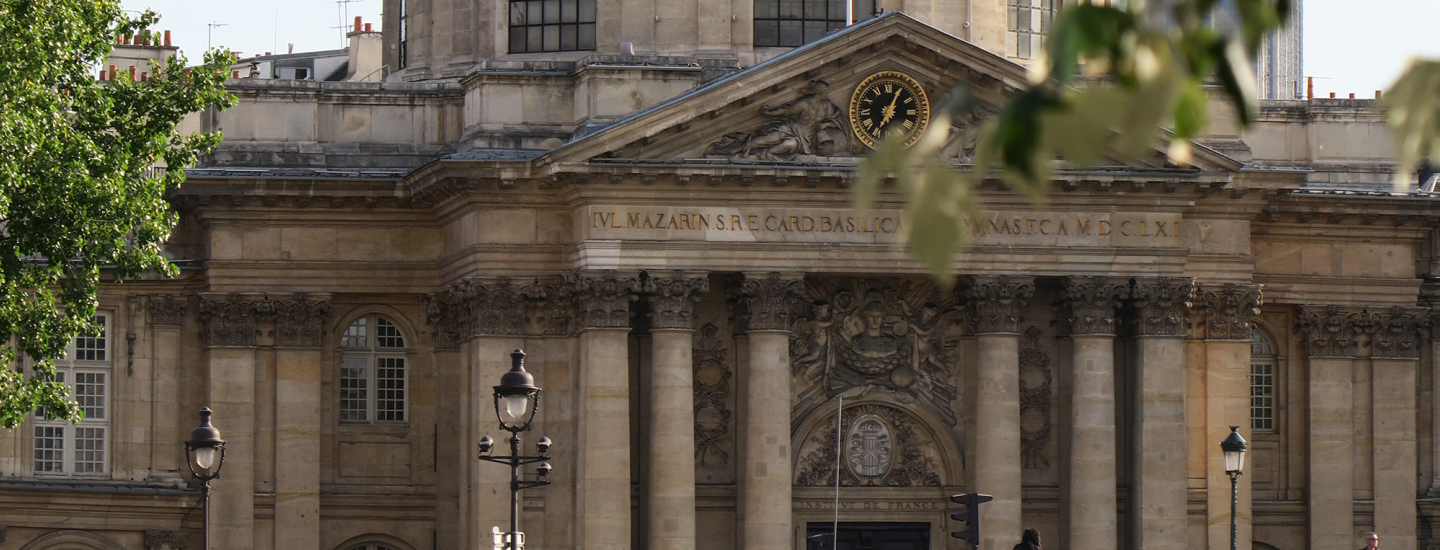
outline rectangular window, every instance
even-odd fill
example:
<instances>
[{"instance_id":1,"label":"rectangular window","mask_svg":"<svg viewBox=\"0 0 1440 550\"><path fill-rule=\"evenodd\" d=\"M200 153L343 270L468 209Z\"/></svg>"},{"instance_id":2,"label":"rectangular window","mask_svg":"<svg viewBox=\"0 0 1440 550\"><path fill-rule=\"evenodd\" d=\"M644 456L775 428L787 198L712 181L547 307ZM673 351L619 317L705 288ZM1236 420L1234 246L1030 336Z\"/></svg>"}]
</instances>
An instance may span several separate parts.
<instances>
[{"instance_id":1,"label":"rectangular window","mask_svg":"<svg viewBox=\"0 0 1440 550\"><path fill-rule=\"evenodd\" d=\"M406 384L405 359L394 357L377 357L376 380L376 420L380 422L405 422L405 388Z\"/></svg>"},{"instance_id":2,"label":"rectangular window","mask_svg":"<svg viewBox=\"0 0 1440 550\"><path fill-rule=\"evenodd\" d=\"M523 53L595 50L596 0L511 0L509 6L509 53Z\"/></svg>"},{"instance_id":3,"label":"rectangular window","mask_svg":"<svg viewBox=\"0 0 1440 550\"><path fill-rule=\"evenodd\" d=\"M398 52L398 67L403 69L407 66L408 26L408 0L399 0L399 29Z\"/></svg>"},{"instance_id":4,"label":"rectangular window","mask_svg":"<svg viewBox=\"0 0 1440 550\"><path fill-rule=\"evenodd\" d=\"M1257 432L1271 432L1275 430L1274 372L1275 368L1273 362L1253 362L1250 380L1252 431Z\"/></svg>"},{"instance_id":5,"label":"rectangular window","mask_svg":"<svg viewBox=\"0 0 1440 550\"><path fill-rule=\"evenodd\" d=\"M1007 50L1015 57L1023 59L1033 59L1043 50L1043 39L1048 33L1055 14L1061 6L1063 0L1008 0L1008 25Z\"/></svg>"},{"instance_id":6,"label":"rectangular window","mask_svg":"<svg viewBox=\"0 0 1440 550\"><path fill-rule=\"evenodd\" d=\"M57 381L71 383L71 396L79 406L84 418L79 423L71 424L66 420L46 420L44 407L38 408L33 418L33 470L35 474L47 476L93 476L107 474L109 372L111 355L108 350L110 328L107 315L101 314L94 319L99 328L97 333L78 336L71 343L64 358L56 360Z\"/></svg>"},{"instance_id":7,"label":"rectangular window","mask_svg":"<svg viewBox=\"0 0 1440 550\"><path fill-rule=\"evenodd\" d=\"M362 356L342 356L340 370L340 421L345 422L365 422L369 421L368 408L368 377L367 358Z\"/></svg>"},{"instance_id":8,"label":"rectangular window","mask_svg":"<svg viewBox=\"0 0 1440 550\"><path fill-rule=\"evenodd\" d=\"M754 45L765 47L794 47L818 40L828 33L844 27L847 21L846 0L756 0L754 7ZM850 20L853 24L877 16L875 0L852 0Z\"/></svg>"}]
</instances>

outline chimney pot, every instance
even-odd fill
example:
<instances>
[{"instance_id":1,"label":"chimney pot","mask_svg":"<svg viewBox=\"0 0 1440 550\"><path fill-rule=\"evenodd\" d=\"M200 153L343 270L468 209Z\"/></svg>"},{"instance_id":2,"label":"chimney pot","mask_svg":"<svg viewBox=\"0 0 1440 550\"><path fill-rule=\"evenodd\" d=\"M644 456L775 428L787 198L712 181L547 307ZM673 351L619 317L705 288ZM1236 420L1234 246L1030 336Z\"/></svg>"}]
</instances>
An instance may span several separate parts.
<instances>
[{"instance_id":1,"label":"chimney pot","mask_svg":"<svg viewBox=\"0 0 1440 550\"><path fill-rule=\"evenodd\" d=\"M110 81L114 79L116 74L116 65L109 65L108 73Z\"/></svg>"},{"instance_id":2,"label":"chimney pot","mask_svg":"<svg viewBox=\"0 0 1440 550\"><path fill-rule=\"evenodd\" d=\"M140 82L144 82L148 80L148 73L143 71L140 75Z\"/></svg>"},{"instance_id":3,"label":"chimney pot","mask_svg":"<svg viewBox=\"0 0 1440 550\"><path fill-rule=\"evenodd\" d=\"M171 46L171 30L164 30L163 36L164 46L168 47Z\"/></svg>"},{"instance_id":4,"label":"chimney pot","mask_svg":"<svg viewBox=\"0 0 1440 550\"><path fill-rule=\"evenodd\" d=\"M372 32L372 24L370 23L365 23L364 26L364 31L367 32Z\"/></svg>"},{"instance_id":5,"label":"chimney pot","mask_svg":"<svg viewBox=\"0 0 1440 550\"><path fill-rule=\"evenodd\" d=\"M1336 98L1336 93L1334 92L1330 92L1329 94L1329 98L1333 99Z\"/></svg>"},{"instance_id":6,"label":"chimney pot","mask_svg":"<svg viewBox=\"0 0 1440 550\"><path fill-rule=\"evenodd\" d=\"M232 74L231 78L239 78L239 71L237 70L232 70Z\"/></svg>"},{"instance_id":7,"label":"chimney pot","mask_svg":"<svg viewBox=\"0 0 1440 550\"><path fill-rule=\"evenodd\" d=\"M270 56L271 54L271 52L267 51L264 54L264 56Z\"/></svg>"},{"instance_id":8,"label":"chimney pot","mask_svg":"<svg viewBox=\"0 0 1440 550\"><path fill-rule=\"evenodd\" d=\"M128 69L130 81L134 81L136 76L136 67L131 65Z\"/></svg>"},{"instance_id":9,"label":"chimney pot","mask_svg":"<svg viewBox=\"0 0 1440 550\"><path fill-rule=\"evenodd\" d=\"M1348 98L1351 99L1355 99L1355 92L1354 94L1353 92L1348 94Z\"/></svg>"},{"instance_id":10,"label":"chimney pot","mask_svg":"<svg viewBox=\"0 0 1440 550\"><path fill-rule=\"evenodd\" d=\"M137 45L141 45L142 36L139 34L135 34L137 35L134 35L132 40L132 44Z\"/></svg>"},{"instance_id":11,"label":"chimney pot","mask_svg":"<svg viewBox=\"0 0 1440 550\"><path fill-rule=\"evenodd\" d=\"M1382 91L1380 90L1376 90L1375 93L1375 99L1382 99Z\"/></svg>"},{"instance_id":12,"label":"chimney pot","mask_svg":"<svg viewBox=\"0 0 1440 550\"><path fill-rule=\"evenodd\" d=\"M362 16L354 16L354 31L359 32L362 28Z\"/></svg>"}]
</instances>

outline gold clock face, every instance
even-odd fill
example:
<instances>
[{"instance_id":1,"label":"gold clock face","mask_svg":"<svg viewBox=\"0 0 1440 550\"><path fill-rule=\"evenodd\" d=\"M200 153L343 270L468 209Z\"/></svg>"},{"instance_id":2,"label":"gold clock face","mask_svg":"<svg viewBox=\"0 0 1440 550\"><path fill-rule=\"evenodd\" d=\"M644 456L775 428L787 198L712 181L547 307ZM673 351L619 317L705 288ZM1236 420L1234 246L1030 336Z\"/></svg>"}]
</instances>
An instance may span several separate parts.
<instances>
[{"instance_id":1,"label":"gold clock face","mask_svg":"<svg viewBox=\"0 0 1440 550\"><path fill-rule=\"evenodd\" d=\"M894 135L902 136L906 147L916 142L927 126L930 116L928 99L922 87L917 81L906 74L894 71L881 71L870 76L859 84L852 95L849 107L850 120L854 133L861 142L873 149L879 141Z\"/></svg>"}]
</instances>

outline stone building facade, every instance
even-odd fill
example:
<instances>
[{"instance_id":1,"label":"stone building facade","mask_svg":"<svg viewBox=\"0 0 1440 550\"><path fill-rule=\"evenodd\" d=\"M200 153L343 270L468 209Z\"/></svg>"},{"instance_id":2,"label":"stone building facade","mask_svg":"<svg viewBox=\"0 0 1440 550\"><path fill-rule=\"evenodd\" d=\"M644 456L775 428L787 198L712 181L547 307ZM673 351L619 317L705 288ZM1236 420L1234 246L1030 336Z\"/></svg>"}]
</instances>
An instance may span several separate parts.
<instances>
[{"instance_id":1,"label":"stone building facade","mask_svg":"<svg viewBox=\"0 0 1440 550\"><path fill-rule=\"evenodd\" d=\"M1138 164L1058 169L1048 201L1036 206L992 181L977 190L988 212L966 225L973 242L955 261L955 283L936 284L902 249L904 196L884 191L871 211L855 211L849 189L865 147L847 110L864 82L879 73L901 74L935 103L960 82L991 106L1026 80L1017 43L1028 28L1009 27L1005 2L877 2L887 12L808 41L807 22L829 29L831 18L786 18L764 0L712 3L558 0L556 23L524 1L387 3L384 47L397 71L385 84L232 80L239 106L194 116L193 128L223 128L227 139L172 197L183 218L168 246L182 276L103 287L104 334L79 340L62 368L88 413L77 426L34 420L0 438L0 549L200 547L201 510L181 444L207 405L229 445L210 511L212 548L425 550L490 547L493 527L508 524L508 471L475 458L479 438L499 435L490 391L519 347L544 394L527 446L542 434L554 439L552 485L525 492L521 522L530 549L777 550L825 544L833 521L847 544L958 549L949 494L984 492L984 549L1012 546L1023 527L1037 527L1051 549L1223 549L1229 544L1230 494L1217 443L1236 425L1253 446L1238 492L1241 548L1351 549L1363 531L1381 531L1387 547L1432 548L1440 482L1436 350L1431 324L1440 208L1430 195L1390 192L1391 151L1380 115L1367 100L1272 101L1243 135L1222 113L1185 168L1156 156ZM976 121L963 120L944 154L969 162ZM761 46L756 34L768 30L799 29L803 47ZM549 30L585 51L513 53L510 46L546 48Z\"/></svg>"}]
</instances>

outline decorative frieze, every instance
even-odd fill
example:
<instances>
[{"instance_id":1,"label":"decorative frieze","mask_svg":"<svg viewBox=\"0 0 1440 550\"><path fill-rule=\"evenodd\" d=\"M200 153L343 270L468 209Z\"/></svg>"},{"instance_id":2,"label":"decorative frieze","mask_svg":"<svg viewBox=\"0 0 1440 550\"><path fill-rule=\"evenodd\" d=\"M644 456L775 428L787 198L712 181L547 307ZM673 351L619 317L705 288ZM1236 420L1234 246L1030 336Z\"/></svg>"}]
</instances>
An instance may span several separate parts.
<instances>
[{"instance_id":1,"label":"decorative frieze","mask_svg":"<svg viewBox=\"0 0 1440 550\"><path fill-rule=\"evenodd\" d=\"M249 299L239 293L233 293L219 299L202 296L199 301L199 318L205 326L208 345L212 347L252 347L256 345L257 327L257 308L263 305L257 300Z\"/></svg>"},{"instance_id":2,"label":"decorative frieze","mask_svg":"<svg viewBox=\"0 0 1440 550\"><path fill-rule=\"evenodd\" d=\"M971 310L972 334L998 333L1017 333L1028 299L1034 294L1034 285L1030 278L1012 278L1008 276L986 277L971 277L964 281L964 294Z\"/></svg>"},{"instance_id":3,"label":"decorative frieze","mask_svg":"<svg viewBox=\"0 0 1440 550\"><path fill-rule=\"evenodd\" d=\"M453 285L441 292L421 297L425 305L424 316L425 322L435 328L434 345L437 350L454 350L459 348L459 344L470 335L474 320L474 302L469 299L471 291L469 281L463 281Z\"/></svg>"},{"instance_id":4,"label":"decorative frieze","mask_svg":"<svg viewBox=\"0 0 1440 550\"><path fill-rule=\"evenodd\" d=\"M300 292L293 299L275 301L274 309L275 323L275 344L280 347L321 347L323 338L323 326L333 310L330 300L315 300Z\"/></svg>"},{"instance_id":5,"label":"decorative frieze","mask_svg":"<svg viewBox=\"0 0 1440 550\"><path fill-rule=\"evenodd\" d=\"M1302 306L1296 318L1297 330L1303 333L1307 354L1312 357L1352 357L1357 354L1358 338L1366 319L1359 313L1350 311L1338 306Z\"/></svg>"},{"instance_id":6,"label":"decorative frieze","mask_svg":"<svg viewBox=\"0 0 1440 550\"><path fill-rule=\"evenodd\" d=\"M1371 332L1372 357L1385 358L1418 359L1423 330L1427 325L1429 320L1420 310L1396 306L1376 312L1365 312L1365 320Z\"/></svg>"},{"instance_id":7,"label":"decorative frieze","mask_svg":"<svg viewBox=\"0 0 1440 550\"><path fill-rule=\"evenodd\" d=\"M1114 335L1116 311L1120 304L1120 299L1128 294L1129 285L1115 282L1104 277L1067 277L1062 280L1059 304L1059 319L1062 329L1073 335L1094 334Z\"/></svg>"},{"instance_id":8,"label":"decorative frieze","mask_svg":"<svg viewBox=\"0 0 1440 550\"><path fill-rule=\"evenodd\" d=\"M646 279L643 285L650 307L651 329L678 329L689 330L693 329L694 307L703 293L709 291L709 279L704 277L687 277L682 273L676 273L670 277L654 277Z\"/></svg>"},{"instance_id":9,"label":"decorative frieze","mask_svg":"<svg viewBox=\"0 0 1440 550\"><path fill-rule=\"evenodd\" d=\"M636 300L641 285L638 277L617 275L613 270L602 272L582 272L572 275L569 280L576 306L576 312L581 327L587 329L612 328L628 328L630 324L630 303Z\"/></svg>"},{"instance_id":10,"label":"decorative frieze","mask_svg":"<svg viewBox=\"0 0 1440 550\"><path fill-rule=\"evenodd\" d=\"M1019 350L1020 374L1019 378L1021 459L1023 468L1028 469L1048 467L1049 461L1046 455L1046 448L1051 438L1053 426L1052 422L1054 374L1049 355L1046 351L1041 329L1031 326L1022 335Z\"/></svg>"},{"instance_id":11,"label":"decorative frieze","mask_svg":"<svg viewBox=\"0 0 1440 550\"><path fill-rule=\"evenodd\" d=\"M163 295L152 295L148 297L147 304L151 324L155 326L178 326L183 324L184 317L187 306L187 299L183 296L165 294Z\"/></svg>"},{"instance_id":12,"label":"decorative frieze","mask_svg":"<svg viewBox=\"0 0 1440 550\"><path fill-rule=\"evenodd\" d=\"M779 273L770 273L762 277L756 277L752 275L736 275L727 291L734 300L735 313L734 320L737 333L765 330L790 331L791 327L793 303L799 298L802 285L801 279L784 277Z\"/></svg>"},{"instance_id":13,"label":"decorative frieze","mask_svg":"<svg viewBox=\"0 0 1440 550\"><path fill-rule=\"evenodd\" d=\"M1195 287L1193 279L1185 278L1159 278L1157 279L1136 279L1130 290L1129 299L1134 313L1132 329L1136 336L1169 336L1178 337L1185 336L1187 312L1192 305Z\"/></svg>"},{"instance_id":14,"label":"decorative frieze","mask_svg":"<svg viewBox=\"0 0 1440 550\"><path fill-rule=\"evenodd\" d=\"M552 276L521 283L502 277L491 280L466 280L455 283L440 293L424 297L426 322L435 327L436 349L458 349L459 343L473 336L512 336L540 332L549 335L567 335L571 333L573 281L563 276Z\"/></svg>"},{"instance_id":15,"label":"decorative frieze","mask_svg":"<svg viewBox=\"0 0 1440 550\"><path fill-rule=\"evenodd\" d=\"M147 550L180 550L187 547L187 537L185 533L180 531L166 531L146 530L144 543Z\"/></svg>"},{"instance_id":16,"label":"decorative frieze","mask_svg":"<svg viewBox=\"0 0 1440 550\"><path fill-rule=\"evenodd\" d=\"M1250 340L1252 336L1251 318L1259 314L1259 308L1262 303L1261 286L1242 285L1228 283L1218 287L1203 287L1199 294L1198 306L1203 312L1204 318L1205 338L1212 340Z\"/></svg>"}]
</instances>

